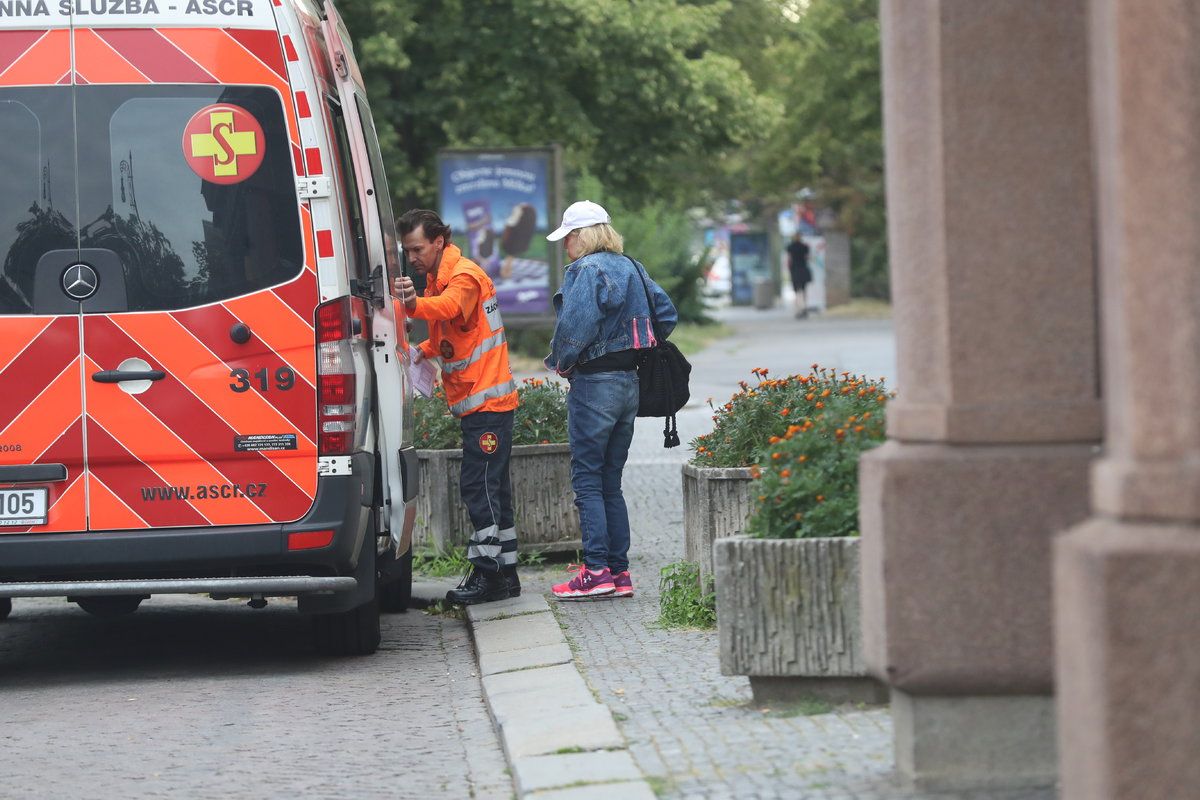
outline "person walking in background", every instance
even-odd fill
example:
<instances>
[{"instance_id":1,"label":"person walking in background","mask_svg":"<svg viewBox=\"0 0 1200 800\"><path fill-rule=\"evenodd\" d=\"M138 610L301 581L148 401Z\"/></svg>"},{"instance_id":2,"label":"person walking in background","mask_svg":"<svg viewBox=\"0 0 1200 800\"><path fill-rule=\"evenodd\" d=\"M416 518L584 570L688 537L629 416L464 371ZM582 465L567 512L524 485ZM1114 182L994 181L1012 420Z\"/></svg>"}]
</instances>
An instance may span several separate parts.
<instances>
[{"instance_id":1,"label":"person walking in background","mask_svg":"<svg viewBox=\"0 0 1200 800\"><path fill-rule=\"evenodd\" d=\"M674 329L678 316L672 301L637 262L623 254L623 239L611 225L608 213L599 204L580 200L566 209L560 227L546 237L551 241L563 240L569 260L559 292L553 297L557 319L546 366L569 379L571 385L567 401L572 484L581 524L584 562L572 580L552 587L554 597L565 600L609 596L632 596L634 591L629 569L630 528L628 512L622 491L622 476L632 438L639 401L636 351L656 346L658 336L666 337ZM651 322L651 302L658 321L657 332Z\"/></svg>"},{"instance_id":2,"label":"person walking in background","mask_svg":"<svg viewBox=\"0 0 1200 800\"><path fill-rule=\"evenodd\" d=\"M517 544L509 469L514 413L519 401L510 366L506 339L493 282L479 266L463 256L459 248L450 242L450 229L434 211L416 209L407 212L396 221L408 262L427 282L424 297L418 297L411 278L404 276L395 279L395 289L411 317L429 321L430 337L415 348L414 359L440 357L443 385L451 413L460 419L463 441L460 492L475 529L468 544L468 558L473 567L458 588L447 593L446 601L468 605L520 596L520 583L517 574Z\"/></svg>"},{"instance_id":3,"label":"person walking in background","mask_svg":"<svg viewBox=\"0 0 1200 800\"><path fill-rule=\"evenodd\" d=\"M808 265L808 260L810 249L803 240L800 233L796 232L787 248L788 261L792 284L795 291L795 298L796 318L806 318L808 313L806 295L806 287L812 280L812 275Z\"/></svg>"}]
</instances>

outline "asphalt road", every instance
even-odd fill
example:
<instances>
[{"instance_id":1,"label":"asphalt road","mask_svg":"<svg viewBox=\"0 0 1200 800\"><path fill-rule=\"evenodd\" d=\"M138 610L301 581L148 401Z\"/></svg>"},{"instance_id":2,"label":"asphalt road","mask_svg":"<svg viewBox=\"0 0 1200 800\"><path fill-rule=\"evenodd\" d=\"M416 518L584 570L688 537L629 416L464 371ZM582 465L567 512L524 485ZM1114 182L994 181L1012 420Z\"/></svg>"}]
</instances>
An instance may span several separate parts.
<instances>
[{"instance_id":1,"label":"asphalt road","mask_svg":"<svg viewBox=\"0 0 1200 800\"><path fill-rule=\"evenodd\" d=\"M182 798L203 797L288 798L508 798L513 793L500 748L483 704L472 646L464 622L415 612L384 616L383 644L375 656L340 660L318 656L310 644L308 620L295 613L294 602L273 601L267 609L252 611L241 602L177 596L152 598L130 617L100 620L61 599L15 600L13 615L0 624L0 798Z\"/></svg>"}]
</instances>

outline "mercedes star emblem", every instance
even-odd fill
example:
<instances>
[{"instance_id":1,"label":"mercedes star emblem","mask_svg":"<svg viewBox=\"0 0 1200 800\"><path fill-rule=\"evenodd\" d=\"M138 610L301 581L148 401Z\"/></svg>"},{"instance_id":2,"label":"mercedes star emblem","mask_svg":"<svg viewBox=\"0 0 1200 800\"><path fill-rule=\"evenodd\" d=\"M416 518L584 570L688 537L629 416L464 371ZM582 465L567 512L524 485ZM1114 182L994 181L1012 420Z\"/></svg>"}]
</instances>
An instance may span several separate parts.
<instances>
[{"instance_id":1,"label":"mercedes star emblem","mask_svg":"<svg viewBox=\"0 0 1200 800\"><path fill-rule=\"evenodd\" d=\"M66 294L77 301L82 301L92 296L98 288L98 275L93 268L85 264L77 264L68 268L63 275L62 284Z\"/></svg>"}]
</instances>

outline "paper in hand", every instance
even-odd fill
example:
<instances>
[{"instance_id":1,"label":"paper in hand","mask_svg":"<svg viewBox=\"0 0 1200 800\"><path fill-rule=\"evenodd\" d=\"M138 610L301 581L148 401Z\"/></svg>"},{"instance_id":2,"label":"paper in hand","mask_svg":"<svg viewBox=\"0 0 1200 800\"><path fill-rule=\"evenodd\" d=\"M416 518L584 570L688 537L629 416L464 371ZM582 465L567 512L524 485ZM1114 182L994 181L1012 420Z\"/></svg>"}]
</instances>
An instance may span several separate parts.
<instances>
[{"instance_id":1,"label":"paper in hand","mask_svg":"<svg viewBox=\"0 0 1200 800\"><path fill-rule=\"evenodd\" d=\"M409 375L414 389L426 397L432 397L437 371L433 363L428 359L422 358L417 360L419 352L414 346L410 345L409 350L410 361L409 368Z\"/></svg>"}]
</instances>

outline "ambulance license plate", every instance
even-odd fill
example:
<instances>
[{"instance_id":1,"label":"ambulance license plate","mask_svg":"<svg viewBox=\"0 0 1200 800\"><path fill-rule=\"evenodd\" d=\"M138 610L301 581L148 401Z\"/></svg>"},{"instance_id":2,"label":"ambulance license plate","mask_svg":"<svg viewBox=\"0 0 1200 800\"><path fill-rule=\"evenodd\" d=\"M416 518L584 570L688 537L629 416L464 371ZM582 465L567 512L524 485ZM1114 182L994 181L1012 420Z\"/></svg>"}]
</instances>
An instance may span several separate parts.
<instances>
[{"instance_id":1,"label":"ambulance license plate","mask_svg":"<svg viewBox=\"0 0 1200 800\"><path fill-rule=\"evenodd\" d=\"M0 526L30 526L47 524L48 488L21 488L19 489L0 489Z\"/></svg>"}]
</instances>

